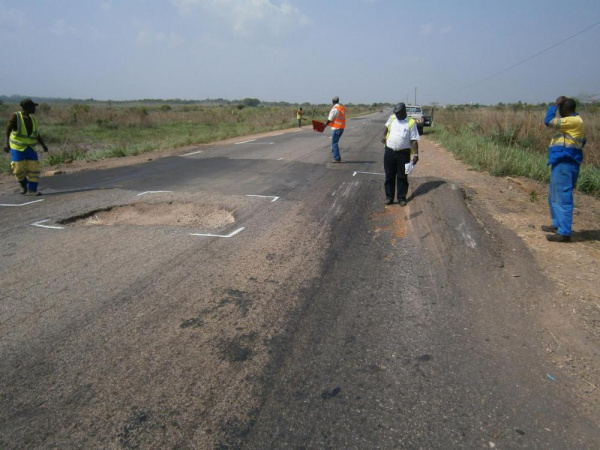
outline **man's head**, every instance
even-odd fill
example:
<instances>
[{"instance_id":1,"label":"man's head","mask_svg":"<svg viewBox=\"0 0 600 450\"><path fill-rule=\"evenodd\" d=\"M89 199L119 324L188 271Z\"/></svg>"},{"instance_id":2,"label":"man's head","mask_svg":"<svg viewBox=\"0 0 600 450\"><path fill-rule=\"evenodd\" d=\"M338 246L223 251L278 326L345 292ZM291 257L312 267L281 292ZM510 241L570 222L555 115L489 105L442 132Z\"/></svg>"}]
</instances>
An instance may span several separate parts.
<instances>
[{"instance_id":1,"label":"man's head","mask_svg":"<svg viewBox=\"0 0 600 450\"><path fill-rule=\"evenodd\" d=\"M407 116L406 106L405 103L399 103L394 106L393 112L399 120L404 120Z\"/></svg>"},{"instance_id":2,"label":"man's head","mask_svg":"<svg viewBox=\"0 0 600 450\"><path fill-rule=\"evenodd\" d=\"M561 117L566 117L570 116L576 112L576 104L575 100L571 98L568 98L564 100L564 102L559 106L559 110Z\"/></svg>"},{"instance_id":3,"label":"man's head","mask_svg":"<svg viewBox=\"0 0 600 450\"><path fill-rule=\"evenodd\" d=\"M33 100L29 98L27 99L22 100L20 104L24 112L31 113L35 113L35 109L38 105L37 103L33 102Z\"/></svg>"},{"instance_id":4,"label":"man's head","mask_svg":"<svg viewBox=\"0 0 600 450\"><path fill-rule=\"evenodd\" d=\"M304 109L301 107L298 109L301 111Z\"/></svg>"},{"instance_id":5,"label":"man's head","mask_svg":"<svg viewBox=\"0 0 600 450\"><path fill-rule=\"evenodd\" d=\"M332 98L332 102L334 105L339 103L339 101L340 101L338 96L336 96Z\"/></svg>"}]
</instances>

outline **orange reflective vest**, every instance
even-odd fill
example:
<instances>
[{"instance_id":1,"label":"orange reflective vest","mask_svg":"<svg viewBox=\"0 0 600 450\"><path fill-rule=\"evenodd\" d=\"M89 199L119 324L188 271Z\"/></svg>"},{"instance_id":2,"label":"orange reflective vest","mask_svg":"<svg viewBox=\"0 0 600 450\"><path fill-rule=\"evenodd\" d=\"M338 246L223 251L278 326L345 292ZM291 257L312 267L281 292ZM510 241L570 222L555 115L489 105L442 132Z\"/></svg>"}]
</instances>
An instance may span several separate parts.
<instances>
[{"instance_id":1,"label":"orange reflective vest","mask_svg":"<svg viewBox=\"0 0 600 450\"><path fill-rule=\"evenodd\" d=\"M343 105L337 104L332 107L336 109L337 109L337 114L335 118L329 124L331 128L338 129L343 129L345 128L346 120L346 109Z\"/></svg>"}]
</instances>

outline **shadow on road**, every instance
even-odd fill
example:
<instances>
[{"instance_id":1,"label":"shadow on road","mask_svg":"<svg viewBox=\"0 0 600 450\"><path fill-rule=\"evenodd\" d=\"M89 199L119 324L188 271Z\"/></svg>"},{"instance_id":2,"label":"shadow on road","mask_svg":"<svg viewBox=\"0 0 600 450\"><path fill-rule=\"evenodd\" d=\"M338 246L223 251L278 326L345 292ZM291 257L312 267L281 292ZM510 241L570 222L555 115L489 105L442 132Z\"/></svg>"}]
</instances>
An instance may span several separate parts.
<instances>
[{"instance_id":1,"label":"shadow on road","mask_svg":"<svg viewBox=\"0 0 600 450\"><path fill-rule=\"evenodd\" d=\"M409 201L421 195L424 195L433 190L436 189L446 183L446 181L440 180L435 180L433 181L428 181L419 185L411 194L408 199Z\"/></svg>"}]
</instances>

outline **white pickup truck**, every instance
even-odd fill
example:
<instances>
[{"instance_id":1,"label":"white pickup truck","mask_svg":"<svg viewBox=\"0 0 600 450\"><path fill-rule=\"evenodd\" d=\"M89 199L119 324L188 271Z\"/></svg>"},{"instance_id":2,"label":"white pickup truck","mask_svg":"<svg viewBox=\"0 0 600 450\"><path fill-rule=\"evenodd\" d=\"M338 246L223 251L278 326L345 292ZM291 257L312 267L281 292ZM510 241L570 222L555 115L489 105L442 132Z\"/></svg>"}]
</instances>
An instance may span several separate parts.
<instances>
[{"instance_id":1,"label":"white pickup truck","mask_svg":"<svg viewBox=\"0 0 600 450\"><path fill-rule=\"evenodd\" d=\"M429 126L432 124L426 124L426 120L425 115L421 106L410 105L406 105L407 115L412 118L417 122L417 127L419 135L423 135L423 126Z\"/></svg>"}]
</instances>

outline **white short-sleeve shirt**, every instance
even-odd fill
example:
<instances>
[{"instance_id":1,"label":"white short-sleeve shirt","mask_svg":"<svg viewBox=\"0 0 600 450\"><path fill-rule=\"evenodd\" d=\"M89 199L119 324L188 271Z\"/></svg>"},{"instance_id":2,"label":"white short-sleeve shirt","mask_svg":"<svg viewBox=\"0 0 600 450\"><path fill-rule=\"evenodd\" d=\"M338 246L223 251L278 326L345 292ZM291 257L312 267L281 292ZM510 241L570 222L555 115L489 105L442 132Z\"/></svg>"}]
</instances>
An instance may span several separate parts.
<instances>
[{"instance_id":1,"label":"white short-sleeve shirt","mask_svg":"<svg viewBox=\"0 0 600 450\"><path fill-rule=\"evenodd\" d=\"M329 121L333 121L337 115L338 114L338 110L334 105L330 111L328 118Z\"/></svg>"},{"instance_id":2,"label":"white short-sleeve shirt","mask_svg":"<svg viewBox=\"0 0 600 450\"><path fill-rule=\"evenodd\" d=\"M409 118L402 120L398 120L395 115L391 115L386 124L389 131L386 141L386 146L394 150L411 149L411 141L420 141L416 124L411 127L409 125Z\"/></svg>"}]
</instances>

